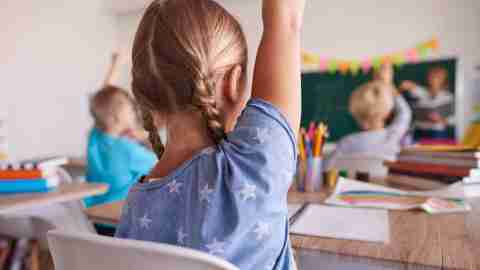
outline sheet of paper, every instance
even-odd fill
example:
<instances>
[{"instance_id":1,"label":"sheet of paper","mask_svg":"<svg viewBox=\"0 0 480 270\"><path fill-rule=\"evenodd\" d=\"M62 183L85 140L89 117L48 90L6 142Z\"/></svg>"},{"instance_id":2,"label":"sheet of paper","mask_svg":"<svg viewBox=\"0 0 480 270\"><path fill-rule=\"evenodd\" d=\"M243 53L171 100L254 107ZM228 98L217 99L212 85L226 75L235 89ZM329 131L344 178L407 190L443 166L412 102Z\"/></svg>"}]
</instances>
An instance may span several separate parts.
<instances>
[{"instance_id":1,"label":"sheet of paper","mask_svg":"<svg viewBox=\"0 0 480 270\"><path fill-rule=\"evenodd\" d=\"M304 211L295 223L291 228L291 233L331 238L389 243L390 239L390 229L388 213L386 210L372 209L345 208L311 204Z\"/></svg>"}]
</instances>

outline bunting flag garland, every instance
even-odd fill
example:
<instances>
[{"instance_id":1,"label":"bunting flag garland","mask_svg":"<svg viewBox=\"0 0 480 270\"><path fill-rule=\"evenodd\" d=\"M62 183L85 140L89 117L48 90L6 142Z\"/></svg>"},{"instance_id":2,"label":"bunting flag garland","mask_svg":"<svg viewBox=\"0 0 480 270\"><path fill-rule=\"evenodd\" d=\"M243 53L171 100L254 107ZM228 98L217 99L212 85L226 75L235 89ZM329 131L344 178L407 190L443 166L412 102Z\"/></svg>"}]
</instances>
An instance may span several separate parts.
<instances>
[{"instance_id":1,"label":"bunting flag garland","mask_svg":"<svg viewBox=\"0 0 480 270\"><path fill-rule=\"evenodd\" d=\"M373 57L361 60L357 59L350 59L352 60L331 58L320 56L306 52L302 52L302 63L304 71L311 71L328 72L332 74L339 72L342 74L349 74L356 75L361 71L364 73L368 73L372 69L377 70L384 64L391 64L396 67L400 67L407 63L413 63L426 58L430 55L438 51L440 44L437 38L432 39L419 44L413 48L404 50L404 51L392 53L392 54Z\"/></svg>"}]
</instances>

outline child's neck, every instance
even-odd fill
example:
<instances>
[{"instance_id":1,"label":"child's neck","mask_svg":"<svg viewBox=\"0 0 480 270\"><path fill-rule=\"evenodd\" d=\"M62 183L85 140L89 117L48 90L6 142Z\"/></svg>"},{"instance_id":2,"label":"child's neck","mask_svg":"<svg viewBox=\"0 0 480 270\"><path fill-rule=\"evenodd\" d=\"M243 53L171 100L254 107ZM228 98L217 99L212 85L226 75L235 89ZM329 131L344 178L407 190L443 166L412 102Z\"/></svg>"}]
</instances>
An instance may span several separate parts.
<instances>
[{"instance_id":1,"label":"child's neck","mask_svg":"<svg viewBox=\"0 0 480 270\"><path fill-rule=\"evenodd\" d=\"M380 122L374 122L369 124L367 128L364 130L369 131L376 131L383 130L385 127L385 125L383 121L378 121Z\"/></svg>"},{"instance_id":2,"label":"child's neck","mask_svg":"<svg viewBox=\"0 0 480 270\"><path fill-rule=\"evenodd\" d=\"M122 136L123 130L117 127L108 127L104 129L103 128L103 133L104 132L109 135L113 137L117 138Z\"/></svg>"},{"instance_id":3,"label":"child's neck","mask_svg":"<svg viewBox=\"0 0 480 270\"><path fill-rule=\"evenodd\" d=\"M168 132L167 144L163 155L160 161L151 172L151 178L160 178L168 175L186 161L192 158L196 154L202 150L210 146L213 146L215 143L210 137L204 121L200 116L196 115L192 117L191 115L180 115L170 118L167 124Z\"/></svg>"}]
</instances>

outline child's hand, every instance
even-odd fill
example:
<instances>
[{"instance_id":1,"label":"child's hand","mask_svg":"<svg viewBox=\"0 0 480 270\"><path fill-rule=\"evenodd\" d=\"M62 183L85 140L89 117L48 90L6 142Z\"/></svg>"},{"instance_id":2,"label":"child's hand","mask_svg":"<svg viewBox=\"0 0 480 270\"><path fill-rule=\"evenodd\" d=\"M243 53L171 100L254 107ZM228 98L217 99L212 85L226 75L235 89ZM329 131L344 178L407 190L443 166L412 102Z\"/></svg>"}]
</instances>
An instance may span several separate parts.
<instances>
[{"instance_id":1,"label":"child's hand","mask_svg":"<svg viewBox=\"0 0 480 270\"><path fill-rule=\"evenodd\" d=\"M140 129L135 129L131 128L126 130L122 133L122 136L129 138L133 140L138 141L142 143L148 141L148 132L144 130Z\"/></svg>"},{"instance_id":2,"label":"child's hand","mask_svg":"<svg viewBox=\"0 0 480 270\"><path fill-rule=\"evenodd\" d=\"M400 84L400 90L403 91L412 91L418 87L417 84L412 81L408 80L404 81Z\"/></svg>"},{"instance_id":3,"label":"child's hand","mask_svg":"<svg viewBox=\"0 0 480 270\"><path fill-rule=\"evenodd\" d=\"M429 120L433 122L434 123L445 123L447 122L445 118L441 116L438 112L431 112L428 116Z\"/></svg>"}]
</instances>

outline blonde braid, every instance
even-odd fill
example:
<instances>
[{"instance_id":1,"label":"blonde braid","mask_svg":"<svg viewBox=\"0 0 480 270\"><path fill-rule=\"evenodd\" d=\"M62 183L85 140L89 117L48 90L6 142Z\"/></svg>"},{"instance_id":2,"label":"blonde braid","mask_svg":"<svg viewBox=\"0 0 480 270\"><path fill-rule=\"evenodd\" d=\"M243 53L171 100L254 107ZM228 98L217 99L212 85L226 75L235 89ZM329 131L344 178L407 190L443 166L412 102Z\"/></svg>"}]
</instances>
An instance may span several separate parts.
<instances>
[{"instance_id":1,"label":"blonde braid","mask_svg":"<svg viewBox=\"0 0 480 270\"><path fill-rule=\"evenodd\" d=\"M149 140L152 145L153 150L156 155L158 158L160 160L165 150L165 146L164 146L158 133L158 129L156 127L153 120L152 113L148 110L142 107L141 112L143 120L143 124L145 129L149 134Z\"/></svg>"},{"instance_id":2,"label":"blonde braid","mask_svg":"<svg viewBox=\"0 0 480 270\"><path fill-rule=\"evenodd\" d=\"M215 91L214 93L215 86L211 83L209 79L204 77L200 77L200 79L196 81L196 88L193 92L193 105L197 107L201 112L206 122L208 128L212 137L216 143L220 143L225 137L225 131L220 118L220 111L216 106Z\"/></svg>"}]
</instances>

